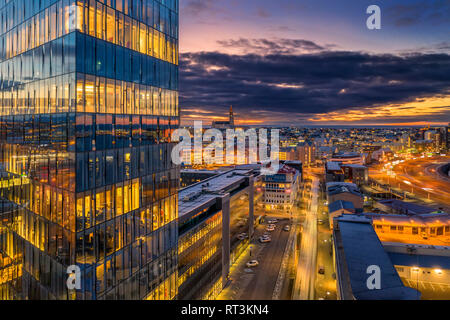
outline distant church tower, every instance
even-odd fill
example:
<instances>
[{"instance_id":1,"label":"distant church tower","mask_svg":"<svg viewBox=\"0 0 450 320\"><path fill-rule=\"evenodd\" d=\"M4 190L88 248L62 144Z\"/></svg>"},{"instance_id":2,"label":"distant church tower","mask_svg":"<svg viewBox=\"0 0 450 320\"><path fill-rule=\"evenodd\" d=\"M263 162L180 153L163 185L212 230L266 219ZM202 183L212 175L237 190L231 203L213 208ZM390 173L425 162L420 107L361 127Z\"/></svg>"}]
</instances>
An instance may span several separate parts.
<instances>
[{"instance_id":1,"label":"distant church tower","mask_svg":"<svg viewBox=\"0 0 450 320\"><path fill-rule=\"evenodd\" d=\"M230 126L233 127L234 127L234 116L232 108L232 106L230 106L229 117Z\"/></svg>"}]
</instances>

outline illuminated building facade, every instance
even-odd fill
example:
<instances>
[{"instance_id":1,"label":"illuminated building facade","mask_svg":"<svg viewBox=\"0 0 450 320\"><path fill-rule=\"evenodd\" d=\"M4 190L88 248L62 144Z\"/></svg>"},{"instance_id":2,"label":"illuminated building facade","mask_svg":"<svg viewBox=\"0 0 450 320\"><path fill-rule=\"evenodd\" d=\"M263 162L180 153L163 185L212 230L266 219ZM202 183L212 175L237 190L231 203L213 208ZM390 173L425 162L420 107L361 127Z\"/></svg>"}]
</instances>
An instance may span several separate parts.
<instances>
[{"instance_id":1,"label":"illuminated building facade","mask_svg":"<svg viewBox=\"0 0 450 320\"><path fill-rule=\"evenodd\" d=\"M215 299L229 281L228 277L230 268L249 245L249 240L254 232L254 195L256 191L254 187L259 175L258 171L248 168L238 168L223 172L207 179L189 186L179 191L179 205L178 232L179 236L178 247L178 299L182 300Z\"/></svg>"},{"instance_id":2,"label":"illuminated building facade","mask_svg":"<svg viewBox=\"0 0 450 320\"><path fill-rule=\"evenodd\" d=\"M263 176L264 203L267 209L274 209L283 210L283 212L287 213L291 210L297 195L299 188L299 184L301 179L299 171L285 164L283 164L276 174Z\"/></svg>"},{"instance_id":3,"label":"illuminated building facade","mask_svg":"<svg viewBox=\"0 0 450 320\"><path fill-rule=\"evenodd\" d=\"M445 133L446 149L448 151L450 151L450 122L449 125L445 128L446 134Z\"/></svg>"},{"instance_id":4,"label":"illuminated building facade","mask_svg":"<svg viewBox=\"0 0 450 320\"><path fill-rule=\"evenodd\" d=\"M362 165L364 164L364 160L362 155L358 153L350 152L348 153L342 153L334 154L332 157L330 161L334 162L338 162L342 164L357 164Z\"/></svg>"},{"instance_id":5,"label":"illuminated building facade","mask_svg":"<svg viewBox=\"0 0 450 320\"><path fill-rule=\"evenodd\" d=\"M179 126L178 93L178 0L32 0L0 0L0 204L0 269L8 268L14 274L0 285L1 299L171 299L177 296L176 272L177 258L177 190L179 182L179 170L170 160L172 145L169 140L172 130ZM69 290L66 285L67 267L75 264L80 268L81 290Z\"/></svg>"},{"instance_id":6,"label":"illuminated building facade","mask_svg":"<svg viewBox=\"0 0 450 320\"><path fill-rule=\"evenodd\" d=\"M430 214L420 214L412 216L388 214L364 214L372 219L374 228L381 241L423 244L432 245L444 245L446 246L450 244L450 216L446 213L432 213Z\"/></svg>"}]
</instances>

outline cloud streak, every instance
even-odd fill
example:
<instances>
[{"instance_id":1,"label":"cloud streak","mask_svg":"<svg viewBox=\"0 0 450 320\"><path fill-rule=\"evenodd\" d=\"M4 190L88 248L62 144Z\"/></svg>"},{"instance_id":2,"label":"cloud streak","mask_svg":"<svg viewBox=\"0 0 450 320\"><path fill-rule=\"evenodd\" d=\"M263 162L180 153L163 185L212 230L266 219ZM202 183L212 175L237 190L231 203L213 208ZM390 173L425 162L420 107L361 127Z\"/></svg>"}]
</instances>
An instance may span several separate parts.
<instances>
[{"instance_id":1,"label":"cloud streak","mask_svg":"<svg viewBox=\"0 0 450 320\"><path fill-rule=\"evenodd\" d=\"M295 116L305 119L332 112L340 113L346 110L373 108L395 104L401 104L436 96L448 96L450 92L450 56L446 54L425 54L417 53L405 55L381 54L369 54L361 52L331 51L310 41L302 40L293 40L289 42L285 40L252 40L240 39L235 41L221 42L225 45L243 47L256 52L237 55L213 52L186 53L181 55L180 82L180 102L182 107L216 110L231 105L242 114L252 111L283 113L287 122ZM292 48L308 48L309 53L291 53ZM289 46L285 51L282 46ZM427 115L417 114L423 118ZM263 55L264 49L268 54Z\"/></svg>"},{"instance_id":2,"label":"cloud streak","mask_svg":"<svg viewBox=\"0 0 450 320\"><path fill-rule=\"evenodd\" d=\"M409 4L401 4L393 5L387 8L386 9L386 16L388 20L398 27L407 27L420 24L443 25L450 25L450 0L426 0Z\"/></svg>"}]
</instances>

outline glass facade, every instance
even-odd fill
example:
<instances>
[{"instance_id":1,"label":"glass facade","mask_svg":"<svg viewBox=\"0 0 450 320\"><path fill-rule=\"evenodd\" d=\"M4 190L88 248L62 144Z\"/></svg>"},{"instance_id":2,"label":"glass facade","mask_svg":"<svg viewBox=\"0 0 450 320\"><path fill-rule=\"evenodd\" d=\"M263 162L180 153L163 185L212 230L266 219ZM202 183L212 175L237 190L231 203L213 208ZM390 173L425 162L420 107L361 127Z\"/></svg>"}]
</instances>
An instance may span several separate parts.
<instances>
[{"instance_id":1,"label":"glass facade","mask_svg":"<svg viewBox=\"0 0 450 320\"><path fill-rule=\"evenodd\" d=\"M179 169L171 161L171 132L179 126L178 91L178 0L0 0L0 272L5 275L0 282L0 299L171 299L177 297L177 275L178 201ZM81 269L81 290L67 290L67 266L76 265Z\"/></svg>"},{"instance_id":2,"label":"glass facade","mask_svg":"<svg viewBox=\"0 0 450 320\"><path fill-rule=\"evenodd\" d=\"M221 280L222 264L222 211L217 211L216 207L212 207L201 211L187 218L183 217L179 225L178 262L178 288L179 286L178 298L182 300L196 300L212 298L221 290L221 286L214 291L215 283Z\"/></svg>"},{"instance_id":3,"label":"glass facade","mask_svg":"<svg viewBox=\"0 0 450 320\"><path fill-rule=\"evenodd\" d=\"M239 193L239 197L233 198L230 202L230 252L231 264L234 264L243 251L248 247L249 243L249 238L240 238L239 235L243 233L249 234L249 195L247 191Z\"/></svg>"}]
</instances>

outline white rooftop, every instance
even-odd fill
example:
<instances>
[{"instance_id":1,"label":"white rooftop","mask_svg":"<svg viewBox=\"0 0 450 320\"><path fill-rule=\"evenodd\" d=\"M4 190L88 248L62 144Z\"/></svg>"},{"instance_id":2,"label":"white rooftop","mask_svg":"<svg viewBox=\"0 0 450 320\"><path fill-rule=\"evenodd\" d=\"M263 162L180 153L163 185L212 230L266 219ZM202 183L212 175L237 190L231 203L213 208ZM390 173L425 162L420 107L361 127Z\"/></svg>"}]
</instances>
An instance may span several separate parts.
<instances>
[{"instance_id":1,"label":"white rooftop","mask_svg":"<svg viewBox=\"0 0 450 320\"><path fill-rule=\"evenodd\" d=\"M231 186L243 179L253 171L250 169L234 169L204 180L196 184L187 187L179 191L179 199L178 203L179 207L179 217L181 217L194 209L206 204L217 197L221 193L226 193Z\"/></svg>"}]
</instances>

